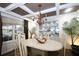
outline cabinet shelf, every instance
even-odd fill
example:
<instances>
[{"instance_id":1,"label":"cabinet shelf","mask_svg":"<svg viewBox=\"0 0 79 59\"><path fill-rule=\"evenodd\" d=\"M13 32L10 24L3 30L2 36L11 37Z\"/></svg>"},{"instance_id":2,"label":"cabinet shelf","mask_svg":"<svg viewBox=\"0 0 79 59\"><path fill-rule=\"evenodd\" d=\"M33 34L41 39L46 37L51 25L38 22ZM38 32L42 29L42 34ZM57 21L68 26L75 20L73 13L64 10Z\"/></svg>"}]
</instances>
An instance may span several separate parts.
<instances>
[{"instance_id":1,"label":"cabinet shelf","mask_svg":"<svg viewBox=\"0 0 79 59\"><path fill-rule=\"evenodd\" d=\"M43 34L44 33L52 32L51 33L50 35L59 36L59 25L57 20L56 20L49 22L50 21L46 22L48 21L44 22L44 24L43 24L41 29L39 29L39 32Z\"/></svg>"}]
</instances>

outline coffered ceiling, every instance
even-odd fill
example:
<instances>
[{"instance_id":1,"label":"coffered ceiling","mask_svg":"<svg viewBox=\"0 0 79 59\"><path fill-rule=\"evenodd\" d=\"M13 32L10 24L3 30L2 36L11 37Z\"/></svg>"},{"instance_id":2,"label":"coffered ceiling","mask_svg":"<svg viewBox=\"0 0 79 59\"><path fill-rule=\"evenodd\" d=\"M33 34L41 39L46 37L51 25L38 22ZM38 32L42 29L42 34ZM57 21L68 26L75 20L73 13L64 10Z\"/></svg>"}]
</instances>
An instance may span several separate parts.
<instances>
[{"instance_id":1,"label":"coffered ceiling","mask_svg":"<svg viewBox=\"0 0 79 59\"><path fill-rule=\"evenodd\" d=\"M60 5L63 5L68 3L60 3Z\"/></svg>"},{"instance_id":2,"label":"coffered ceiling","mask_svg":"<svg viewBox=\"0 0 79 59\"><path fill-rule=\"evenodd\" d=\"M55 7L55 3L29 3L27 4L26 2L25 6L26 6L32 10L34 12L40 11L39 10L39 9L38 5L41 4L41 10L49 9L50 8Z\"/></svg>"},{"instance_id":3,"label":"coffered ceiling","mask_svg":"<svg viewBox=\"0 0 79 59\"><path fill-rule=\"evenodd\" d=\"M41 15L42 18L45 17L47 16L45 15L50 16L55 16L56 15L56 11L54 11L52 12L46 13Z\"/></svg>"},{"instance_id":4,"label":"coffered ceiling","mask_svg":"<svg viewBox=\"0 0 79 59\"><path fill-rule=\"evenodd\" d=\"M4 11L9 14L13 15L17 17L25 19L25 18L37 15L39 14L39 10L38 5L41 4L42 5L41 10L42 17L45 17L45 14L47 14L47 16L52 16L56 15L58 8L59 6L59 11L58 11L60 14L64 14L65 12L64 11L68 8L72 7L73 9L73 10L69 12L73 12L79 9L79 3L0 3L0 11L4 12ZM58 5L58 6L57 7L57 5Z\"/></svg>"},{"instance_id":5,"label":"coffered ceiling","mask_svg":"<svg viewBox=\"0 0 79 59\"><path fill-rule=\"evenodd\" d=\"M12 3L0 3L0 7L4 8L10 5Z\"/></svg>"},{"instance_id":6,"label":"coffered ceiling","mask_svg":"<svg viewBox=\"0 0 79 59\"><path fill-rule=\"evenodd\" d=\"M16 13L22 16L29 14L29 13L25 11L19 7L16 8L12 10L11 11Z\"/></svg>"}]
</instances>

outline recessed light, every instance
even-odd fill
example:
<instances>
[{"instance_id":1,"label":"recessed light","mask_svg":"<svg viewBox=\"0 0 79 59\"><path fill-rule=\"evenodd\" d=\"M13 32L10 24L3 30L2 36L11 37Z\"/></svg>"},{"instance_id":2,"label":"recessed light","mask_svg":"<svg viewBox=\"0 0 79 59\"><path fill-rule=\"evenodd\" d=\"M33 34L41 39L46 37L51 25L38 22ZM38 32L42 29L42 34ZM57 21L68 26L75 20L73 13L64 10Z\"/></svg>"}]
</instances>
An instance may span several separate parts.
<instances>
[{"instance_id":1,"label":"recessed light","mask_svg":"<svg viewBox=\"0 0 79 59\"><path fill-rule=\"evenodd\" d=\"M73 8L69 8L64 11L64 12L68 12L72 11Z\"/></svg>"}]
</instances>

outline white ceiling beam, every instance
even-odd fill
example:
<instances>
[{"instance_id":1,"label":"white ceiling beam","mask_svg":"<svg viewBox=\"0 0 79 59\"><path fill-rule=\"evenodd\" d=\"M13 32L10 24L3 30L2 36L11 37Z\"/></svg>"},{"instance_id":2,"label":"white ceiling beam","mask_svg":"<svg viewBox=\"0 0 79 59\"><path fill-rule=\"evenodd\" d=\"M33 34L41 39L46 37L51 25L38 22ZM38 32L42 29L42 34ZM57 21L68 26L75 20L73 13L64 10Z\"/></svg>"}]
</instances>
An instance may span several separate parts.
<instances>
[{"instance_id":1,"label":"white ceiling beam","mask_svg":"<svg viewBox=\"0 0 79 59\"><path fill-rule=\"evenodd\" d=\"M56 8L56 15L58 16L59 15L59 11L60 3L57 3L55 4Z\"/></svg>"},{"instance_id":2,"label":"white ceiling beam","mask_svg":"<svg viewBox=\"0 0 79 59\"><path fill-rule=\"evenodd\" d=\"M8 12L3 8L0 7L0 11L7 14L7 15L5 16L10 15L17 18L24 20L28 20L29 21L31 19L25 18L17 14L10 11ZM2 16L3 16L3 15L2 14Z\"/></svg>"},{"instance_id":3,"label":"white ceiling beam","mask_svg":"<svg viewBox=\"0 0 79 59\"><path fill-rule=\"evenodd\" d=\"M24 21L22 19L12 16L3 12L1 12L1 15L8 18L15 19L22 21Z\"/></svg>"},{"instance_id":4,"label":"white ceiling beam","mask_svg":"<svg viewBox=\"0 0 79 59\"><path fill-rule=\"evenodd\" d=\"M24 5L22 6L20 6L20 8L29 13L33 15L34 15L34 12L26 6Z\"/></svg>"},{"instance_id":5,"label":"white ceiling beam","mask_svg":"<svg viewBox=\"0 0 79 59\"><path fill-rule=\"evenodd\" d=\"M14 9L20 6L26 4L24 3L12 3L12 4L6 7L5 10L9 11Z\"/></svg>"},{"instance_id":6,"label":"white ceiling beam","mask_svg":"<svg viewBox=\"0 0 79 59\"><path fill-rule=\"evenodd\" d=\"M78 6L79 4L79 3L67 3L69 4L60 5L59 9L63 9L68 8L75 6ZM42 14L51 12L56 11L56 7L52 7L54 8L51 8L41 11ZM22 16L25 17L29 17L33 15L30 14L28 15ZM36 15L40 13L38 12L37 12L33 14L35 14Z\"/></svg>"}]
</instances>

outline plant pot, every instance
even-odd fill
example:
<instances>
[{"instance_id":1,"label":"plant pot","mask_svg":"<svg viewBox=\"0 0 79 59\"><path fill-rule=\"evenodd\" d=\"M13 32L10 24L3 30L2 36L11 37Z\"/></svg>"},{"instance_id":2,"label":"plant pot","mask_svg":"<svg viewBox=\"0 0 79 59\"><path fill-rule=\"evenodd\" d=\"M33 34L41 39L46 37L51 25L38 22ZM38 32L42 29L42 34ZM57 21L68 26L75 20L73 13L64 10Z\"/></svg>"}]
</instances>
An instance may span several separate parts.
<instances>
[{"instance_id":1,"label":"plant pot","mask_svg":"<svg viewBox=\"0 0 79 59\"><path fill-rule=\"evenodd\" d=\"M75 45L71 45L72 49L72 53L75 55L78 55L79 57L79 46Z\"/></svg>"}]
</instances>

